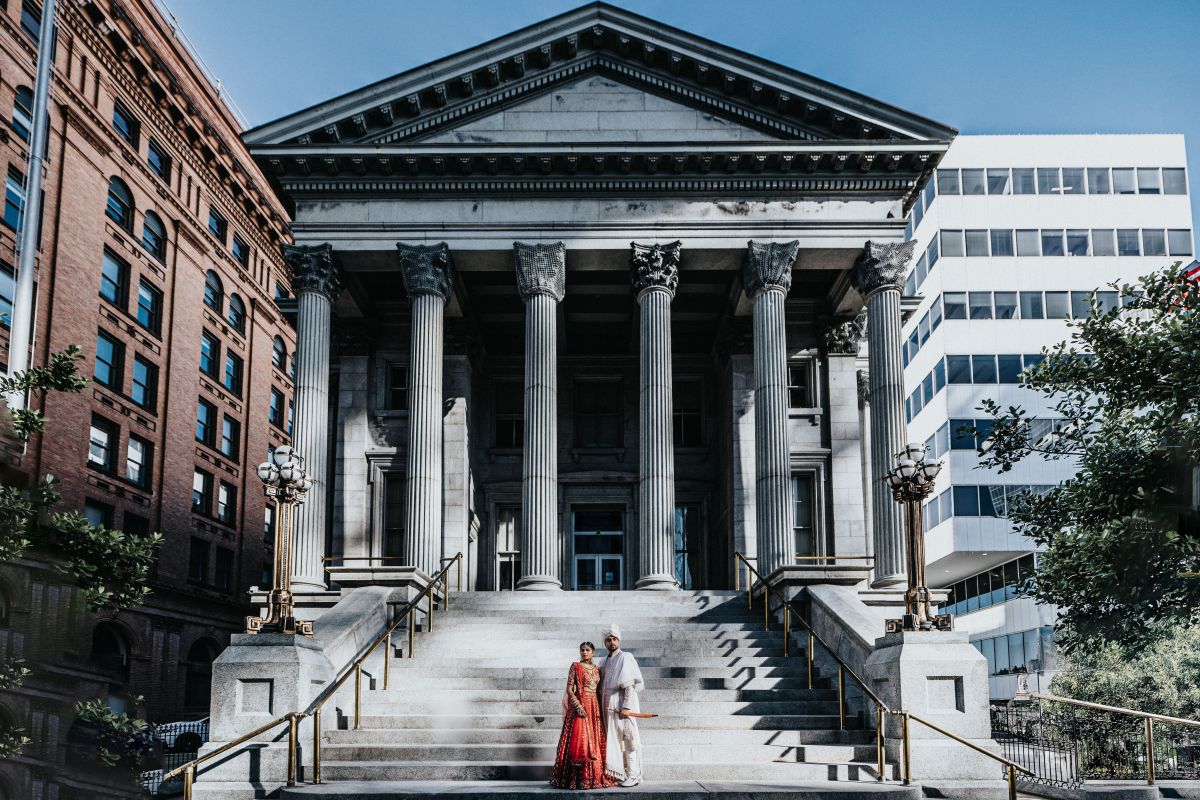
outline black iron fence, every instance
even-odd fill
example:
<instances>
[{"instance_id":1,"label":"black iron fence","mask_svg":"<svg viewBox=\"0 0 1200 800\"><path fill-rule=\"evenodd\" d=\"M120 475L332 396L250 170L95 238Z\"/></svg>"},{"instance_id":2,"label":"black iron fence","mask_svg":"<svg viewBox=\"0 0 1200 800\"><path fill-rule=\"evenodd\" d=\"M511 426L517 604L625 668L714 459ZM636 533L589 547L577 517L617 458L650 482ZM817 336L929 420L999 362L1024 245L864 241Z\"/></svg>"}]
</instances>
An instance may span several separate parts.
<instances>
[{"instance_id":1,"label":"black iron fence","mask_svg":"<svg viewBox=\"0 0 1200 800\"><path fill-rule=\"evenodd\" d=\"M1075 788L1090 780L1200 780L1200 730L1160 721L1153 722L1149 747L1147 740L1148 727L1144 719L1056 702L1035 702L992 706L991 711L992 736L1002 748L1004 755L1032 772L1034 776L1021 779L1037 784Z\"/></svg>"},{"instance_id":2,"label":"black iron fence","mask_svg":"<svg viewBox=\"0 0 1200 800\"><path fill-rule=\"evenodd\" d=\"M159 754L154 760L155 768L143 771L140 776L141 784L151 796L177 794L182 791L182 781L177 778L164 784L162 778L164 774L197 758L199 747L208 741L209 729L209 720L205 718L197 721L167 723L153 727L159 746Z\"/></svg>"}]
</instances>

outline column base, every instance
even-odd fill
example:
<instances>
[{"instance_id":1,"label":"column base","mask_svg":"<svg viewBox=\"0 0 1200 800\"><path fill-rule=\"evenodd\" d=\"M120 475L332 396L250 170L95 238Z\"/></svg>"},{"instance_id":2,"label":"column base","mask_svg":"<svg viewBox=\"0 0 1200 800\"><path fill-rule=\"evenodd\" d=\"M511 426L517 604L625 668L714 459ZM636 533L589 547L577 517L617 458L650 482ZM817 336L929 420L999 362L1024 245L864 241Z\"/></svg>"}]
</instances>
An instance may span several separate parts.
<instances>
[{"instance_id":1,"label":"column base","mask_svg":"<svg viewBox=\"0 0 1200 800\"><path fill-rule=\"evenodd\" d=\"M680 585L674 576L662 574L644 576L636 581L634 588L638 590L661 591L675 591L680 589Z\"/></svg>"},{"instance_id":2,"label":"column base","mask_svg":"<svg viewBox=\"0 0 1200 800\"><path fill-rule=\"evenodd\" d=\"M872 589L883 589L906 585L907 581L906 574L901 573L882 577L876 576L870 583Z\"/></svg>"},{"instance_id":3,"label":"column base","mask_svg":"<svg viewBox=\"0 0 1200 800\"><path fill-rule=\"evenodd\" d=\"M328 592L329 588L324 581L319 578L312 576L293 576L290 586L293 594L312 594Z\"/></svg>"},{"instance_id":4,"label":"column base","mask_svg":"<svg viewBox=\"0 0 1200 800\"><path fill-rule=\"evenodd\" d=\"M560 580L551 576L538 576L526 576L519 579L516 589L519 591L561 591L563 588Z\"/></svg>"}]
</instances>

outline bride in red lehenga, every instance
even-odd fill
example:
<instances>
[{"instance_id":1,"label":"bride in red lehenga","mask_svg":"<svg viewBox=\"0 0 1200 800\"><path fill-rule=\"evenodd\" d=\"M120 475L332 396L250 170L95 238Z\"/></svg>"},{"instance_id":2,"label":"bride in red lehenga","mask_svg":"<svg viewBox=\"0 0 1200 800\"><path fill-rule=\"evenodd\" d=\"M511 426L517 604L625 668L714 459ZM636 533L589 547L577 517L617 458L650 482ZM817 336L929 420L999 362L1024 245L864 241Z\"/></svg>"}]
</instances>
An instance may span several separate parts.
<instances>
[{"instance_id":1,"label":"bride in red lehenga","mask_svg":"<svg viewBox=\"0 0 1200 800\"><path fill-rule=\"evenodd\" d=\"M606 727L597 696L597 689L600 683L600 671L593 662L595 648L589 641L580 645L580 660L571 665L563 704L564 720L550 782L555 788L572 789L608 788L616 785L616 781L605 773Z\"/></svg>"}]
</instances>

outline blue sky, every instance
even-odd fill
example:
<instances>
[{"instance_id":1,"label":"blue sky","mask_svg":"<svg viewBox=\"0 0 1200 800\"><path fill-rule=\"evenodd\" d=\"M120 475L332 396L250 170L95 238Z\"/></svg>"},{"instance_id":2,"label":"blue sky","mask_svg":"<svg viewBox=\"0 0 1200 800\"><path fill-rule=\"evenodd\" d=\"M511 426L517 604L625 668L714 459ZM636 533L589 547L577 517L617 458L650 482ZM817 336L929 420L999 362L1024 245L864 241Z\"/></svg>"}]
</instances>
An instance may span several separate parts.
<instances>
[{"instance_id":1,"label":"blue sky","mask_svg":"<svg viewBox=\"0 0 1200 800\"><path fill-rule=\"evenodd\" d=\"M964 133L1183 133L1187 139L1194 219L1200 219L1200 11L1200 0L1157 0L1140 2L1053 0L863 2L811 0L624 0L617 5L951 125ZM162 0L248 122L254 126L579 6L580 2L539 0L211 0Z\"/></svg>"}]
</instances>

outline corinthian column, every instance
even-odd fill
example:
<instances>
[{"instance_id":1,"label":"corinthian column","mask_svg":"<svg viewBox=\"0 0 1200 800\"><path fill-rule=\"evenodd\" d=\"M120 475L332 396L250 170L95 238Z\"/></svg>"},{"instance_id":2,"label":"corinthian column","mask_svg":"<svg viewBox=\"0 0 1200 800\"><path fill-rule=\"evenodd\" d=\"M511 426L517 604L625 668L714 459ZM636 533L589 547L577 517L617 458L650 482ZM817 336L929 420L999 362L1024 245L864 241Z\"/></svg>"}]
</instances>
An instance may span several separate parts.
<instances>
[{"instance_id":1,"label":"corinthian column","mask_svg":"<svg viewBox=\"0 0 1200 800\"><path fill-rule=\"evenodd\" d=\"M901 508L891 497L885 479L895 454L906 446L907 428L903 405L904 397L900 301L905 267L911 258L915 242L901 243L867 243L855 267L854 282L857 289L866 298L869 379L867 392L870 409L870 472L868 482L871 487L875 577L873 585L879 588L904 582L904 534Z\"/></svg>"},{"instance_id":2,"label":"corinthian column","mask_svg":"<svg viewBox=\"0 0 1200 800\"><path fill-rule=\"evenodd\" d=\"M293 445L306 462L306 469L316 483L306 502L294 510L292 588L299 593L326 590L322 558L325 548L328 478L329 382L329 343L331 336L331 304L340 291L341 283L333 261L331 244L311 246L283 245L283 255L293 274L293 288L297 298L297 333Z\"/></svg>"},{"instance_id":3,"label":"corinthian column","mask_svg":"<svg viewBox=\"0 0 1200 800\"><path fill-rule=\"evenodd\" d=\"M753 333L755 396L756 494L757 569L764 578L780 567L794 564L795 546L793 536L789 456L785 300L791 284L791 269L798 251L798 241L761 243L749 241L743 271L744 289L753 302Z\"/></svg>"},{"instance_id":4,"label":"corinthian column","mask_svg":"<svg viewBox=\"0 0 1200 800\"><path fill-rule=\"evenodd\" d=\"M410 359L408 381L408 443L406 460L404 554L405 563L433 576L440 568L442 535L443 443L442 417L443 333L444 305L452 290L454 274L448 246L444 242L434 245L411 245L397 242L403 282L411 303Z\"/></svg>"},{"instance_id":5,"label":"corinthian column","mask_svg":"<svg viewBox=\"0 0 1200 800\"><path fill-rule=\"evenodd\" d=\"M666 245L643 245L632 243L632 281L640 309L639 476L639 577L635 585L637 589L670 590L679 588L674 569L674 511L675 505L672 376L671 304L678 282L678 266L681 244L677 241Z\"/></svg>"},{"instance_id":6,"label":"corinthian column","mask_svg":"<svg viewBox=\"0 0 1200 800\"><path fill-rule=\"evenodd\" d=\"M561 242L550 244L531 244L516 242L514 246L517 287L526 307L525 348L524 420L522 483L521 575L517 588L523 590L561 590L561 550L558 527L557 424L557 365L556 318L557 306L565 295L565 245Z\"/></svg>"}]
</instances>

